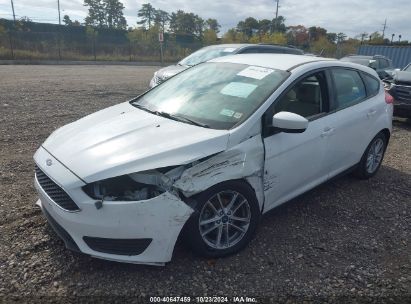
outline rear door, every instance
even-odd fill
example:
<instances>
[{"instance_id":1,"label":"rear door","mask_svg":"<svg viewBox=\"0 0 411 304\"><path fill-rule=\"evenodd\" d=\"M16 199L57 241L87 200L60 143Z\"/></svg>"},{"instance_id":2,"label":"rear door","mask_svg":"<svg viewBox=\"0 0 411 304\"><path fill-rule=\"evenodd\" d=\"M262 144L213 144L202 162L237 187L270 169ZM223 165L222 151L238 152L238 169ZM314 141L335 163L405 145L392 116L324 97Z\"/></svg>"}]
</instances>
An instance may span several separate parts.
<instances>
[{"instance_id":1,"label":"rear door","mask_svg":"<svg viewBox=\"0 0 411 304\"><path fill-rule=\"evenodd\" d=\"M334 176L343 171L351 167L359 162L365 149L373 137L376 133L375 127L377 118L381 110L378 99L379 81L370 75L360 72L354 69L344 68L333 68L329 70L329 75L333 85L331 101L331 114L324 118L325 130L323 137L327 139L327 149L325 161L329 169L329 177Z\"/></svg>"}]
</instances>

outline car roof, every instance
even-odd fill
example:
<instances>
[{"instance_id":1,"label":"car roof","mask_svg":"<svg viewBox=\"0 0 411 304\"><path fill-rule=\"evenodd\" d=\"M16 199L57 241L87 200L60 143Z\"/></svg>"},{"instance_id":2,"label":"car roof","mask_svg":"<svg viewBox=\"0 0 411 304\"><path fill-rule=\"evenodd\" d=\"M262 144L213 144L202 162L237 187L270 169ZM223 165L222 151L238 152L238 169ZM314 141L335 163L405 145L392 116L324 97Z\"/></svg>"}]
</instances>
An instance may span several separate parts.
<instances>
[{"instance_id":1,"label":"car roof","mask_svg":"<svg viewBox=\"0 0 411 304\"><path fill-rule=\"evenodd\" d=\"M389 59L389 60L391 59L383 55L379 55L377 54L375 55L348 55L342 58L354 58L367 59L380 58Z\"/></svg>"},{"instance_id":2,"label":"car roof","mask_svg":"<svg viewBox=\"0 0 411 304\"><path fill-rule=\"evenodd\" d=\"M277 44L261 43L257 44L247 43L234 43L232 44L220 44L203 47L203 49L210 48L208 49L219 48L234 48L238 49L246 47L266 48L286 49L290 49L301 50L291 45L283 45Z\"/></svg>"},{"instance_id":3,"label":"car roof","mask_svg":"<svg viewBox=\"0 0 411 304\"><path fill-rule=\"evenodd\" d=\"M252 46L253 44L244 43L240 44L241 43L238 43L234 44L222 44L212 45L204 47L203 48L203 49L210 48L210 49L215 48L240 48L246 46Z\"/></svg>"},{"instance_id":4,"label":"car roof","mask_svg":"<svg viewBox=\"0 0 411 304\"><path fill-rule=\"evenodd\" d=\"M243 64L259 66L264 67L281 70L289 70L296 66L298 66L307 63L321 61L338 61L335 59L300 55L288 54L239 54L237 55L232 55L216 58L209 61L212 62L223 62Z\"/></svg>"}]
</instances>

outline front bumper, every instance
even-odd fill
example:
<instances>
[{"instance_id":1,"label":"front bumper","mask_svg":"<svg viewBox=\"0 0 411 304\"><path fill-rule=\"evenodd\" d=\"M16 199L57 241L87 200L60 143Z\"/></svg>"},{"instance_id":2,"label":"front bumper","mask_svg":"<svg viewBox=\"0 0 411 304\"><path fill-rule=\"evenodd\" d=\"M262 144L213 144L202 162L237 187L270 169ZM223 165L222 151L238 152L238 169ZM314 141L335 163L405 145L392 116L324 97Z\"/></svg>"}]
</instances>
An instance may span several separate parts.
<instances>
[{"instance_id":1,"label":"front bumper","mask_svg":"<svg viewBox=\"0 0 411 304\"><path fill-rule=\"evenodd\" d=\"M64 189L76 203L80 207L80 211L70 212L63 209L51 199L35 178L35 186L39 196L38 203L50 224L63 240L68 248L99 258L124 262L159 265L170 261L177 238L183 226L193 211L189 206L171 193L166 192L154 198L140 201L105 201L101 210L95 207L95 200L87 196L80 188L85 184L44 149L40 148L36 153L34 159L41 170ZM52 166L46 166L46 160L51 160Z\"/></svg>"},{"instance_id":2,"label":"front bumper","mask_svg":"<svg viewBox=\"0 0 411 304\"><path fill-rule=\"evenodd\" d=\"M395 116L406 117L411 117L411 85L392 85L388 92L394 97L394 114Z\"/></svg>"}]
</instances>

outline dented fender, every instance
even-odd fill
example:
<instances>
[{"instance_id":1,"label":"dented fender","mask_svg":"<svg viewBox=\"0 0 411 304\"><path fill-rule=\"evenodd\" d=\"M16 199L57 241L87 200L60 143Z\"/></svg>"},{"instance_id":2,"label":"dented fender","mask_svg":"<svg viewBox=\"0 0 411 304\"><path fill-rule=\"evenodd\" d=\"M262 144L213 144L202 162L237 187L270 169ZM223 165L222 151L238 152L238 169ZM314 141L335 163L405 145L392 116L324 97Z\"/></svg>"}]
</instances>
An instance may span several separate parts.
<instances>
[{"instance_id":1,"label":"dented fender","mask_svg":"<svg viewBox=\"0 0 411 304\"><path fill-rule=\"evenodd\" d=\"M239 179L245 179L251 186L254 190L261 208L264 199L263 192L264 146L260 135L256 135L237 145L206 160L191 167L184 171L179 179L174 183L173 187L178 189L187 197L195 195L219 183L230 180Z\"/></svg>"}]
</instances>

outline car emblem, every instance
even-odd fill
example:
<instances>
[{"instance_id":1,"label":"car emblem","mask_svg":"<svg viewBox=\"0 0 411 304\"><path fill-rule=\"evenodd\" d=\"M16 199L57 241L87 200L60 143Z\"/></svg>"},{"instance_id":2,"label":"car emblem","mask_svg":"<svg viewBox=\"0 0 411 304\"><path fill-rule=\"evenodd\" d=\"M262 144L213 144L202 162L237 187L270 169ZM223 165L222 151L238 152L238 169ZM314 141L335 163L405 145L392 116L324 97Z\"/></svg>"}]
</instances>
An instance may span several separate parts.
<instances>
[{"instance_id":1,"label":"car emblem","mask_svg":"<svg viewBox=\"0 0 411 304\"><path fill-rule=\"evenodd\" d=\"M46 165L49 166L53 165L52 164L52 160L51 159L47 159L46 161Z\"/></svg>"}]
</instances>

